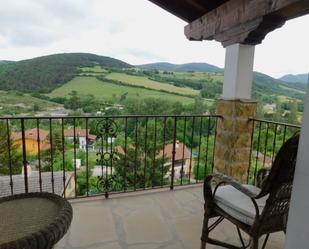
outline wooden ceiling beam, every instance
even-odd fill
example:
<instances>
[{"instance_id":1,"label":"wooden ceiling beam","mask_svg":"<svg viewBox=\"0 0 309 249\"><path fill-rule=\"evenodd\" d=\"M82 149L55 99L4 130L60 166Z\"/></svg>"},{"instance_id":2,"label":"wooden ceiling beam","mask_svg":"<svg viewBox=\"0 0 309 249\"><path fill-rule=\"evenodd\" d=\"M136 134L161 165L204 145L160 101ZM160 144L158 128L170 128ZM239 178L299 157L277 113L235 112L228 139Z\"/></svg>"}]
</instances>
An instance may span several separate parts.
<instances>
[{"instance_id":1,"label":"wooden ceiling beam","mask_svg":"<svg viewBox=\"0 0 309 249\"><path fill-rule=\"evenodd\" d=\"M277 28L281 27L285 22L287 20L309 13L309 0L253 0L230 0L202 16L196 20L185 26L185 35L190 40L215 40L221 42L224 47L235 43L250 44L254 45L261 43L267 34Z\"/></svg>"},{"instance_id":2,"label":"wooden ceiling beam","mask_svg":"<svg viewBox=\"0 0 309 249\"><path fill-rule=\"evenodd\" d=\"M197 18L210 11L228 0L148 0L151 2L155 4L176 16L189 23L193 21Z\"/></svg>"}]
</instances>

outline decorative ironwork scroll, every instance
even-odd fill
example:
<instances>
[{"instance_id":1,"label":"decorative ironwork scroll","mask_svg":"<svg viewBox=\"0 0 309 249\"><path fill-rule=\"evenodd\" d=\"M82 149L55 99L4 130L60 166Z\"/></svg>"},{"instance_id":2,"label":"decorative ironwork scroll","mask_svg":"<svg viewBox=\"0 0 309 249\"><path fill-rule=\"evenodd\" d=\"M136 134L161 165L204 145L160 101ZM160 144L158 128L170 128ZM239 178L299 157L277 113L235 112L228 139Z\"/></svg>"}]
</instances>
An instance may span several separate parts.
<instances>
[{"instance_id":1,"label":"decorative ironwork scroll","mask_svg":"<svg viewBox=\"0 0 309 249\"><path fill-rule=\"evenodd\" d=\"M113 138L117 137L118 126L114 120L107 118L98 122L97 126L96 127L97 135L97 139L104 139Z\"/></svg>"},{"instance_id":2,"label":"decorative ironwork scroll","mask_svg":"<svg viewBox=\"0 0 309 249\"><path fill-rule=\"evenodd\" d=\"M97 163L102 166L102 176L98 176L97 184L97 188L99 192L105 192L105 196L107 199L109 195L109 191L114 191L118 183L117 182L116 176L112 174L112 166L113 162L117 161L119 158L116 151L112 148L113 146L113 139L117 137L118 127L116 122L109 118L100 120L97 124L96 128L97 136L97 140L101 140L101 146L100 150L96 154L98 158L96 160ZM110 143L110 149L108 147ZM105 174L103 173L105 170Z\"/></svg>"}]
</instances>

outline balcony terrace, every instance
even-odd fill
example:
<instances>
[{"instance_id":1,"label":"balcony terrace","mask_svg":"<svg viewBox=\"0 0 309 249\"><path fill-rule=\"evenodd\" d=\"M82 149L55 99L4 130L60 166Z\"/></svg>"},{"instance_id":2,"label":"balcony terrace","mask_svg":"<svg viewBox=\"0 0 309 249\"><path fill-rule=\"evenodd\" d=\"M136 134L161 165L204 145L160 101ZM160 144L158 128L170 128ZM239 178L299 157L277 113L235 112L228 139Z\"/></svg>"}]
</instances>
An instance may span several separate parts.
<instances>
[{"instance_id":1,"label":"balcony terrace","mask_svg":"<svg viewBox=\"0 0 309 249\"><path fill-rule=\"evenodd\" d=\"M1 165L0 196L29 192L49 192L61 195L71 201L74 212L72 225L65 237L57 244L56 248L172 248L199 248L204 209L204 202L202 190L203 179L221 164L225 159L221 151L225 144L221 142L224 117L216 115L191 115L189 116L139 116L36 118L32 117L22 118L2 118L2 124L5 139L2 150L7 152L6 163ZM250 140L245 142L245 156L240 162L243 166L240 174L234 171L234 176L244 183L255 185L258 169L265 167L270 167L278 150L286 140L299 130L298 126L247 118L244 122L248 129ZM235 227L229 222L224 222L214 231L215 237L237 244L237 235ZM266 248L282 248L285 236L281 233L272 234ZM71 135L67 138L65 130L70 129ZM15 166L19 164L22 170Z\"/></svg>"},{"instance_id":2,"label":"balcony terrace","mask_svg":"<svg viewBox=\"0 0 309 249\"><path fill-rule=\"evenodd\" d=\"M172 191L166 190L155 190L144 192L128 194L120 196L115 195L109 199L95 198L75 200L71 202L74 210L74 215L71 227L65 237L56 245L55 249L149 249L156 249L160 248L169 249L184 249L199 248L203 217L203 208L202 185L198 184L199 185L182 187ZM214 237L224 239L229 242L233 242L239 245L236 229L231 223L224 221L218 228L213 231ZM270 238L266 248L273 249L282 249L285 236L283 233L273 233ZM208 244L209 249L220 248Z\"/></svg>"}]
</instances>

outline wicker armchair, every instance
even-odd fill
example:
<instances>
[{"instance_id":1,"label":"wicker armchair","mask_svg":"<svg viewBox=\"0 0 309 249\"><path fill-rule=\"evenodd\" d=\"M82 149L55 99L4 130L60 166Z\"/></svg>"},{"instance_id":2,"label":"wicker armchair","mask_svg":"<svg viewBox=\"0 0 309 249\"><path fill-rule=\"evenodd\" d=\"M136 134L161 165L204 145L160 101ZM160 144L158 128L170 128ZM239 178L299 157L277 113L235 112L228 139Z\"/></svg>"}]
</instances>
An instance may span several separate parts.
<instances>
[{"instance_id":1,"label":"wicker armchair","mask_svg":"<svg viewBox=\"0 0 309 249\"><path fill-rule=\"evenodd\" d=\"M261 186L259 187L240 184L231 178L220 174L214 174L206 177L204 185L204 197L205 201L204 208L205 212L201 240L201 248L206 249L206 243L222 246L226 248L235 249L247 248L258 249L259 239L262 235L266 235L262 248L264 249L270 233L281 231L285 231L286 227L292 187L299 139L299 134L286 141L279 151L269 172L262 170L258 175L258 181ZM220 241L210 238L209 234L224 218L236 225L241 244L239 247ZM246 246L241 234L241 230L250 236L250 241ZM221 181L213 189L212 178L216 178ZM218 217L211 225L210 218Z\"/></svg>"}]
</instances>

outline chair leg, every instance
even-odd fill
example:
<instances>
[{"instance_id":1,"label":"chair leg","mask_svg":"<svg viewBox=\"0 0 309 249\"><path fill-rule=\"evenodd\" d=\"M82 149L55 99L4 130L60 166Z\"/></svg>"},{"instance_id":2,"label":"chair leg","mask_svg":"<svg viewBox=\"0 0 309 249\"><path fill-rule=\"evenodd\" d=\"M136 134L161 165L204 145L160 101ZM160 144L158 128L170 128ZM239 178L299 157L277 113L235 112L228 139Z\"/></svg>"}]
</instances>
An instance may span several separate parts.
<instances>
[{"instance_id":1,"label":"chair leg","mask_svg":"<svg viewBox=\"0 0 309 249\"><path fill-rule=\"evenodd\" d=\"M206 242L202 241L201 242L201 249L206 249Z\"/></svg>"},{"instance_id":2,"label":"chair leg","mask_svg":"<svg viewBox=\"0 0 309 249\"><path fill-rule=\"evenodd\" d=\"M252 243L250 249L258 249L259 245L259 239L255 237L251 237Z\"/></svg>"},{"instance_id":3,"label":"chair leg","mask_svg":"<svg viewBox=\"0 0 309 249\"><path fill-rule=\"evenodd\" d=\"M208 239L208 233L209 235L208 228L208 224L209 220L207 208L205 208L204 215L203 225L201 239L201 249L206 249L206 243Z\"/></svg>"}]
</instances>

